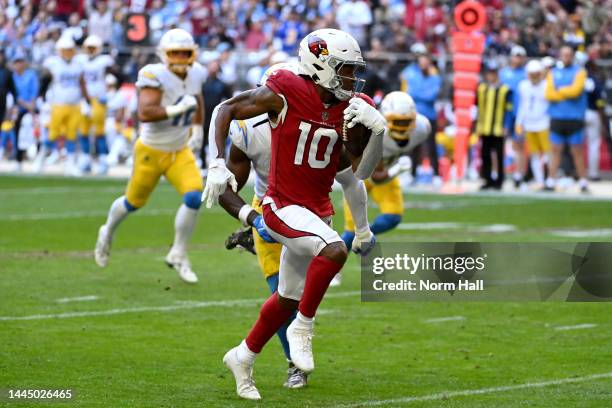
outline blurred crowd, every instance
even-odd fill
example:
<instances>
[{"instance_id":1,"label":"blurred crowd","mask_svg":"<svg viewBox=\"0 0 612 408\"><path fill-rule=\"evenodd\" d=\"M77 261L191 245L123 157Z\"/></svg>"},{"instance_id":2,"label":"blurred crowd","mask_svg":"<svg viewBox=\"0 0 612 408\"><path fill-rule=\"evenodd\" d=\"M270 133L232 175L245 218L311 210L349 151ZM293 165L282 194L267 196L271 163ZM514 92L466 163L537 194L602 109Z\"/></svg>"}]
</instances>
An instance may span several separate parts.
<instances>
[{"instance_id":1,"label":"blurred crowd","mask_svg":"<svg viewBox=\"0 0 612 408\"><path fill-rule=\"evenodd\" d=\"M240 90L253 86L265 68L275 61L296 55L300 39L309 32L322 27L335 27L351 33L365 51L368 67L364 75L367 79L365 91L379 101L385 93L399 89L408 90L415 98L420 111L425 110L435 133L441 133L451 122L452 108L442 101L450 99L450 35L453 30L452 11L458 1L430 0L267 0L50 0L0 0L0 106L4 121L0 148L1 158L22 158L29 147L22 149L11 145L11 127L18 133L24 116L34 129L34 140L39 141L41 134L39 129L45 114L37 100L44 60L56 53L55 47L60 37L70 37L78 47L92 34L104 43L104 52L112 56L116 64L109 86L112 91L119 90L133 100L133 84L140 68L155 59L155 45L166 30L179 27L191 32L201 48L200 59L207 69L209 77L204 89L208 112L215 105ZM548 63L559 58L562 45L570 44L583 63L612 59L612 0L511 0L483 0L487 15L485 60L507 65L513 58L512 51L520 47L524 65L528 60L549 57ZM146 15L147 41L135 47L126 32L130 26L126 19L133 14ZM428 155L436 176L445 164L439 164L437 154L444 155L444 135L430 142L423 154ZM12 101L6 80L11 74L26 91L21 102ZM136 124L127 104L120 131L132 135ZM432 73L409 85L410 66ZM418 101L418 96L431 89L438 89L427 101ZM603 84L603 72L598 72L591 63L592 76ZM434 88L426 86L436 76L440 77Z\"/></svg>"}]
</instances>

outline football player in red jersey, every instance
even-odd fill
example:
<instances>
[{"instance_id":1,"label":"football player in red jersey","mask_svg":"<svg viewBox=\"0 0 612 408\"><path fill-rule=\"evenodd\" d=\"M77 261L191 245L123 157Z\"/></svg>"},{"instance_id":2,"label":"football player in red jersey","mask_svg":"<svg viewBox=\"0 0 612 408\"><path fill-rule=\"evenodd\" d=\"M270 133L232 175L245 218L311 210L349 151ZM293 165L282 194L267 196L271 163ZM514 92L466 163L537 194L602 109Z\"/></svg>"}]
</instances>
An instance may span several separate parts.
<instances>
[{"instance_id":1,"label":"football player in red jersey","mask_svg":"<svg viewBox=\"0 0 612 408\"><path fill-rule=\"evenodd\" d=\"M356 176L361 179L369 177L381 157L385 120L367 96L355 93L361 82L354 73L365 65L357 42L347 33L332 29L322 29L309 34L300 43L300 76L284 69L274 72L263 86L240 94L214 109L210 134L211 161L203 199L209 207L218 202L218 196L224 192L228 184L235 185L235 176L226 168L223 156L225 142L231 121L268 113L272 131L272 149L268 189L263 202L263 219L258 229L265 228L269 236L283 245L278 290L264 303L257 321L243 342L226 353L223 360L235 376L238 396L248 399L261 399L252 377L252 369L255 358L267 342L297 308L297 317L286 329L291 358L296 367L307 373L314 369L312 346L314 316L330 282L346 261L347 249L341 238L330 226L333 209L329 195L339 165L342 145L339 139L347 133L345 127L351 128L360 123L372 132L361 156L352 158ZM370 241L360 241L357 236L353 245L368 247Z\"/></svg>"}]
</instances>

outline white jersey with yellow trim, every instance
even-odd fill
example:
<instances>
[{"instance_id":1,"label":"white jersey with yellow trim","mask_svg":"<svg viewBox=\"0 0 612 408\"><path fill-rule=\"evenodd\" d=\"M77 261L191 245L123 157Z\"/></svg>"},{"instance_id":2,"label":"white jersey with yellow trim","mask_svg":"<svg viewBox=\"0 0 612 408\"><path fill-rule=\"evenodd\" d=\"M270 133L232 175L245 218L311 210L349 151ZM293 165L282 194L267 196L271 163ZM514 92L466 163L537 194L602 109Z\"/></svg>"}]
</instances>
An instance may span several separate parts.
<instances>
[{"instance_id":1,"label":"white jersey with yellow trim","mask_svg":"<svg viewBox=\"0 0 612 408\"><path fill-rule=\"evenodd\" d=\"M90 98L94 98L100 101L106 101L106 89L105 78L107 68L114 64L114 60L110 55L102 54L97 55L92 58L84 53L77 56L77 57L83 67L83 71L87 92Z\"/></svg>"},{"instance_id":2,"label":"white jersey with yellow trim","mask_svg":"<svg viewBox=\"0 0 612 408\"><path fill-rule=\"evenodd\" d=\"M49 95L50 103L54 105L78 105L82 97L80 85L80 79L83 72L83 67L78 57L73 57L69 62L59 56L54 55L47 58L43 63L43 67L47 69L52 74L52 79L48 95Z\"/></svg>"},{"instance_id":3,"label":"white jersey with yellow trim","mask_svg":"<svg viewBox=\"0 0 612 408\"><path fill-rule=\"evenodd\" d=\"M389 167L395 163L400 156L408 155L411 151L426 140L431 131L431 126L429 120L421 114L417 114L415 126L411 133L408 143L404 146L399 146L395 140L385 131L383 138L383 163L385 167Z\"/></svg>"},{"instance_id":4,"label":"white jersey with yellow trim","mask_svg":"<svg viewBox=\"0 0 612 408\"><path fill-rule=\"evenodd\" d=\"M188 70L184 80L180 78L161 63L147 65L139 71L136 85L137 89L148 88L158 88L162 93L161 107L175 105L184 95L201 95L203 84L206 78L206 71L197 61ZM180 115L160 121L141 123L139 133L142 142L149 146L162 151L179 151L186 145L195 108Z\"/></svg>"},{"instance_id":5,"label":"white jersey with yellow trim","mask_svg":"<svg viewBox=\"0 0 612 408\"><path fill-rule=\"evenodd\" d=\"M230 125L229 135L233 145L243 152L250 160L256 173L255 194L260 200L264 197L268 186L268 177L270 165L271 149L271 129L269 123L267 114L263 114L258 116L244 120L233 120Z\"/></svg>"}]
</instances>

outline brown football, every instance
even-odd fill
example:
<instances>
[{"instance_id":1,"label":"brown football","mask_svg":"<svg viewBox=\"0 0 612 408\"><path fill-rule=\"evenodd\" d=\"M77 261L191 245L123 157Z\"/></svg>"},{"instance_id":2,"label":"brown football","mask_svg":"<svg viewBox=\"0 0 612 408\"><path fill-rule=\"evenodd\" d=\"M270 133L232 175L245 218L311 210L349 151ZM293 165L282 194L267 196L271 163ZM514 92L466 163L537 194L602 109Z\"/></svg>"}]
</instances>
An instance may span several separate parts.
<instances>
[{"instance_id":1,"label":"brown football","mask_svg":"<svg viewBox=\"0 0 612 408\"><path fill-rule=\"evenodd\" d=\"M342 136L344 145L346 149L350 153L355 156L361 156L369 140L371 134L371 130L361 124L358 124L352 128L349 128L346 126L343 127L343 134Z\"/></svg>"}]
</instances>

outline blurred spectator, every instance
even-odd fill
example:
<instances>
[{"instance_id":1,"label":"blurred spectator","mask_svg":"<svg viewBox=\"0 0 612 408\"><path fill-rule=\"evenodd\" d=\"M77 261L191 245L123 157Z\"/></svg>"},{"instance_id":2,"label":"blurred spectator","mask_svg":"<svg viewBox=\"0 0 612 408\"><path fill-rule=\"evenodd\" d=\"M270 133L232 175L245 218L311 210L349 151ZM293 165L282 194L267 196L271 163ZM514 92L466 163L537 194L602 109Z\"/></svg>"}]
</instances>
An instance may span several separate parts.
<instances>
[{"instance_id":1,"label":"blurred spectator","mask_svg":"<svg viewBox=\"0 0 612 408\"><path fill-rule=\"evenodd\" d=\"M217 48L219 55L218 59L220 66L220 71L219 78L227 84L232 84L236 82L238 78L237 73L237 61L236 57L233 53L229 44L225 43L221 43Z\"/></svg>"},{"instance_id":2,"label":"blurred spectator","mask_svg":"<svg viewBox=\"0 0 612 408\"><path fill-rule=\"evenodd\" d=\"M523 29L521 33L520 42L521 46L525 49L527 57L537 57L541 55L541 49L540 40L533 25L529 24Z\"/></svg>"},{"instance_id":3,"label":"blurred spectator","mask_svg":"<svg viewBox=\"0 0 612 408\"><path fill-rule=\"evenodd\" d=\"M550 103L549 108L552 149L552 156L549 176L546 181L545 189L551 191L555 189L556 179L564 145L569 145L574 164L579 177L579 186L582 192L588 192L588 185L586 177L586 170L583 153L584 131L584 123L587 106L587 97L584 89L587 76L585 69L574 63L574 51L571 46L566 45L560 49L560 64L549 72L546 82L546 97Z\"/></svg>"},{"instance_id":4,"label":"blurred spectator","mask_svg":"<svg viewBox=\"0 0 612 408\"><path fill-rule=\"evenodd\" d=\"M364 0L346 0L340 4L336 14L336 22L340 30L350 33L364 49L367 45L367 28L373 21L372 14L370 6Z\"/></svg>"},{"instance_id":5,"label":"blurred spectator","mask_svg":"<svg viewBox=\"0 0 612 408\"><path fill-rule=\"evenodd\" d=\"M7 98L9 94L12 95L13 101L18 101L18 96L13 77L11 70L7 66L7 62L6 57L3 51L0 51L0 122L4 121L6 117Z\"/></svg>"},{"instance_id":6,"label":"blurred spectator","mask_svg":"<svg viewBox=\"0 0 612 408\"><path fill-rule=\"evenodd\" d=\"M204 97L205 112L204 125L204 135L208 135L212 114L215 107L225 100L231 98L232 92L231 87L219 78L220 70L220 66L218 61L214 60L208 64L208 75L202 90ZM202 165L202 169L206 169L207 167L205 150L206 152L208 137L205 137L201 153Z\"/></svg>"},{"instance_id":7,"label":"blurred spectator","mask_svg":"<svg viewBox=\"0 0 612 408\"><path fill-rule=\"evenodd\" d=\"M29 68L26 58L26 53L19 51L12 57L13 71L13 79L18 96L17 103L19 108L15 123L16 146L17 150L16 158L18 165L23 161L25 149L21 148L20 143L21 124L23 119L26 114L30 114L30 122L35 114L36 106L36 101L39 91L39 82L37 73L33 69ZM22 146L26 143L21 143Z\"/></svg>"},{"instance_id":8,"label":"blurred spectator","mask_svg":"<svg viewBox=\"0 0 612 408\"><path fill-rule=\"evenodd\" d=\"M95 9L89 11L88 28L88 35L95 35L102 39L103 43L108 44L111 40L113 32L113 13L108 7L107 0L95 0Z\"/></svg>"},{"instance_id":9,"label":"blurred spectator","mask_svg":"<svg viewBox=\"0 0 612 408\"><path fill-rule=\"evenodd\" d=\"M437 113L434 105L440 93L442 81L437 69L432 63L431 58L423 44L417 43L411 48L417 57L417 61L411 64L402 71L401 76L402 81L401 90L407 92L414 99L418 113L422 114L430 121L431 127L431 133L425 145L435 176L439 175L437 150L435 142L435 135L437 132ZM418 157L419 153L415 153L414 161L417 165L420 161Z\"/></svg>"},{"instance_id":10,"label":"blurred spectator","mask_svg":"<svg viewBox=\"0 0 612 408\"><path fill-rule=\"evenodd\" d=\"M505 161L504 142L504 137L507 133L508 127L508 114L512 108L512 92L508 86L500 82L497 63L490 61L485 68L484 82L479 85L477 91L477 107L478 111L476 131L481 140L481 157L482 163L481 174L485 182L480 190L494 189L501 190L504 179L504 165ZM493 173L493 153L497 170Z\"/></svg>"},{"instance_id":11,"label":"blurred spectator","mask_svg":"<svg viewBox=\"0 0 612 408\"><path fill-rule=\"evenodd\" d=\"M308 33L306 24L300 19L300 15L293 9L289 12L289 16L281 24L275 35L275 36L280 43L280 49L288 54L293 55L297 55L297 49L302 38Z\"/></svg>"},{"instance_id":12,"label":"blurred spectator","mask_svg":"<svg viewBox=\"0 0 612 408\"><path fill-rule=\"evenodd\" d=\"M581 51L585 51L585 43L586 37L584 31L580 27L578 23L579 19L578 15L574 15L567 21L567 27L563 34L563 41L567 44L571 45L575 50Z\"/></svg>"},{"instance_id":13,"label":"blurred spectator","mask_svg":"<svg viewBox=\"0 0 612 408\"><path fill-rule=\"evenodd\" d=\"M66 36L72 38L77 45L82 43L84 40L86 35L83 28L86 22L81 20L80 15L75 12L70 15L68 22L68 26L62 32L62 36Z\"/></svg>"},{"instance_id":14,"label":"blurred spectator","mask_svg":"<svg viewBox=\"0 0 612 408\"><path fill-rule=\"evenodd\" d=\"M587 96L587 108L585 116L585 130L587 142L588 154L588 176L591 181L600 181L599 171L600 157L600 149L602 138L609 139L605 106L605 102L603 96L604 83L597 70L596 65L590 60L587 64L587 79L585 83L585 89Z\"/></svg>"},{"instance_id":15,"label":"blurred spectator","mask_svg":"<svg viewBox=\"0 0 612 408\"><path fill-rule=\"evenodd\" d=\"M523 47L516 45L510 50L510 58L509 65L500 71L500 77L501 83L508 86L513 96L512 103L512 108L508 115L508 123L509 132L512 138L516 160L513 178L516 187L519 187L522 182L527 170L527 163L525 155L525 139L515 133L515 122L520 101L518 94L518 84L526 78L525 66L526 52Z\"/></svg>"}]
</instances>

